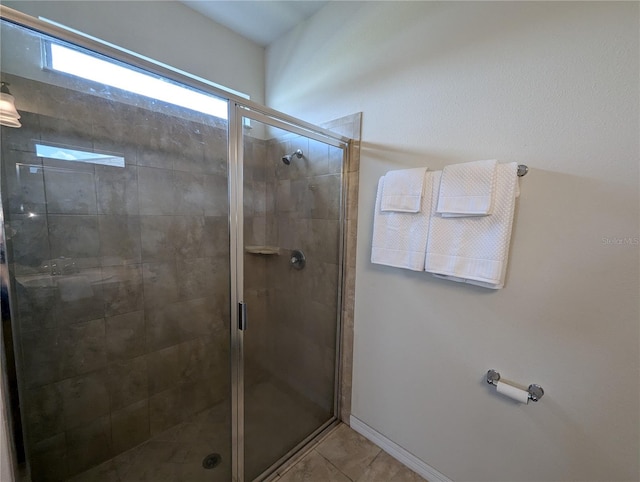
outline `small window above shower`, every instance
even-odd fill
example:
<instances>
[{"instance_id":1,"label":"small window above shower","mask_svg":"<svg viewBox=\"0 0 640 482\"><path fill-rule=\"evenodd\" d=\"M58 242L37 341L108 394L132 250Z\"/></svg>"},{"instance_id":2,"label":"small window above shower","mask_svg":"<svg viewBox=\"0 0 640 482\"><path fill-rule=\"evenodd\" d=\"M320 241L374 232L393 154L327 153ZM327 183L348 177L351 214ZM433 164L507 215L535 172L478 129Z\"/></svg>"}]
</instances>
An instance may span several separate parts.
<instances>
[{"instance_id":1,"label":"small window above shower","mask_svg":"<svg viewBox=\"0 0 640 482\"><path fill-rule=\"evenodd\" d=\"M110 86L121 90L182 107L226 120L228 116L228 104L226 100L199 92L171 82L158 76L138 70L110 59L92 53L49 41L45 41L44 56L44 65L45 69L78 77Z\"/></svg>"}]
</instances>

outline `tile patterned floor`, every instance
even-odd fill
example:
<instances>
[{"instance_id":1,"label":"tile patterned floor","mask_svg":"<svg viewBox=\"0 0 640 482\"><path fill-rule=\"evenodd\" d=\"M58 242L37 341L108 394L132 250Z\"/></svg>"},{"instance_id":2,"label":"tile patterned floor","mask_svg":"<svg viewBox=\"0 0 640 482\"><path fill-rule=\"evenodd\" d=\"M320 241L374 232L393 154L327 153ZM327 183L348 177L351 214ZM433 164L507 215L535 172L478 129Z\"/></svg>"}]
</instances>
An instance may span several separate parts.
<instances>
[{"instance_id":1,"label":"tile patterned floor","mask_svg":"<svg viewBox=\"0 0 640 482\"><path fill-rule=\"evenodd\" d=\"M102 464L72 478L69 482L224 482L231 481L230 448L230 423L227 403L221 403L199 414L189 421L178 425L162 433L143 444L119 455ZM215 450L222 456L222 464L214 470L204 470L201 462L206 455Z\"/></svg>"},{"instance_id":2,"label":"tile patterned floor","mask_svg":"<svg viewBox=\"0 0 640 482\"><path fill-rule=\"evenodd\" d=\"M226 400L171 428L142 444L72 478L67 482L229 482L231 478L231 448L230 403ZM245 477L256 477L324 422L330 419L330 413L321 409L316 405L275 380L254 382L245 392L245 407ZM222 461L213 471L202 468L203 459L212 452L220 453Z\"/></svg>"},{"instance_id":3,"label":"tile patterned floor","mask_svg":"<svg viewBox=\"0 0 640 482\"><path fill-rule=\"evenodd\" d=\"M158 481L179 482L229 482L231 478L231 404L227 401L218 404L167 430L144 443L72 478L67 482L154 482ZM268 380L264 379L252 383L246 390L245 421L245 477L256 477L326 421L331 418L331 414L274 379ZM203 459L213 451L221 455L221 463L211 471L203 468Z\"/></svg>"},{"instance_id":4,"label":"tile patterned floor","mask_svg":"<svg viewBox=\"0 0 640 482\"><path fill-rule=\"evenodd\" d=\"M225 401L199 414L189 421L178 425L160 434L147 442L73 478L68 482L231 482L229 406ZM414 482L425 480L346 425L341 423L311 448L300 459L281 468L267 480L273 482ZM269 464L264 460L270 460L287 451L287 447L278 447L278 436L274 439L273 434L278 433L282 436L291 430L291 420L297 420L301 426L293 428L295 437L301 437L319 424L313 411L301 404L291 404L291 395L280 391L273 384L257 383L249 392L254 401L263 403L248 404L259 410L253 415L258 431L254 435L253 447L262 447L253 454L247 454L246 463L254 466L254 472ZM214 470L203 470L201 461L213 446L222 456L223 463ZM262 418L276 425L260 426L257 422ZM292 438L285 435L284 440Z\"/></svg>"},{"instance_id":5,"label":"tile patterned floor","mask_svg":"<svg viewBox=\"0 0 640 482\"><path fill-rule=\"evenodd\" d=\"M426 481L422 477L412 471L346 425L341 424L323 440L294 465L272 478L269 482L400 482L411 482Z\"/></svg>"},{"instance_id":6,"label":"tile patterned floor","mask_svg":"<svg viewBox=\"0 0 640 482\"><path fill-rule=\"evenodd\" d=\"M298 461L291 466L281 470L268 479L269 482L417 482L425 480L375 445L342 423L337 427ZM199 460L192 459L196 454L190 445L184 443L188 438L192 444L206 432L206 426L197 428L192 423L176 429L172 434L165 434L164 441L156 439L133 452L117 458L89 471L73 481L91 482L146 481L189 482L226 482L231 480L228 468L216 472L200 470ZM206 413L202 419L198 420L198 424L221 423L219 410ZM150 467L148 460L156 460L163 456L164 462L158 465L154 464Z\"/></svg>"}]
</instances>

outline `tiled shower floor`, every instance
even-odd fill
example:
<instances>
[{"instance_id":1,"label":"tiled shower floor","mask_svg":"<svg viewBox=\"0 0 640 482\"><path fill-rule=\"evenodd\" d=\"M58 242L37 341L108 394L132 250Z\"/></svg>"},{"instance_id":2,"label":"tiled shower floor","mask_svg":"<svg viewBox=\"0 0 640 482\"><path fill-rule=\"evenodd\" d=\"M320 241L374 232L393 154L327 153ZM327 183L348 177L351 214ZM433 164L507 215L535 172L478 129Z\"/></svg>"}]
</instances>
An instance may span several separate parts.
<instances>
[{"instance_id":1,"label":"tiled shower floor","mask_svg":"<svg viewBox=\"0 0 640 482\"><path fill-rule=\"evenodd\" d=\"M223 402L199 414L190 421L177 425L137 447L121 454L102 464L78 475L69 480L75 482L92 482L187 481L227 482L231 480L230 445L229 435L230 426L228 402ZM201 466L205 456L213 452L220 453L223 462L214 469L206 470Z\"/></svg>"},{"instance_id":2,"label":"tiled shower floor","mask_svg":"<svg viewBox=\"0 0 640 482\"><path fill-rule=\"evenodd\" d=\"M71 482L137 482L141 481L158 482L164 481L179 482L229 482L231 478L230 435L230 413L229 402L225 401L168 430L137 447L72 478ZM291 448L286 441L301 440L329 418L329 414L283 385L273 381L261 381L251 385L245 392L245 425L248 448L244 454L248 475L257 475ZM222 462L216 468L207 470L202 467L203 458L214 452L221 454Z\"/></svg>"},{"instance_id":3,"label":"tiled shower floor","mask_svg":"<svg viewBox=\"0 0 640 482\"><path fill-rule=\"evenodd\" d=\"M231 482L229 402L223 402L168 430L139 446L70 479L73 482ZM268 480L274 482L414 482L425 480L342 423L333 430L296 462L281 469ZM304 400L292 401L292 394L276 383L260 382L248 389L246 396L248 400L246 418L253 430L246 433L257 449L245 454L247 465L263 467L277 454L283 453L283 447L278 447L279 435L283 441L292 436L308 434L327 418L318 407ZM202 467L203 458L211 452L220 453L223 462L216 468L207 470Z\"/></svg>"}]
</instances>

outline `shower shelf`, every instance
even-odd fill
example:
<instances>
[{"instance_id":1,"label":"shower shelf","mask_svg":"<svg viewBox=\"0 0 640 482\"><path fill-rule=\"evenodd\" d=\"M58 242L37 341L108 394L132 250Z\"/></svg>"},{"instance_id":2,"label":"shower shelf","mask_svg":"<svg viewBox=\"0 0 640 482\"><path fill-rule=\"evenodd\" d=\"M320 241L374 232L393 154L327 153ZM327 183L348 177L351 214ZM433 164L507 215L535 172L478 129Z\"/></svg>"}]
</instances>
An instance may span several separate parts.
<instances>
[{"instance_id":1,"label":"shower shelf","mask_svg":"<svg viewBox=\"0 0 640 482\"><path fill-rule=\"evenodd\" d=\"M247 253L263 255L280 255L280 248L276 246L254 245L256 246L245 246L245 250Z\"/></svg>"}]
</instances>

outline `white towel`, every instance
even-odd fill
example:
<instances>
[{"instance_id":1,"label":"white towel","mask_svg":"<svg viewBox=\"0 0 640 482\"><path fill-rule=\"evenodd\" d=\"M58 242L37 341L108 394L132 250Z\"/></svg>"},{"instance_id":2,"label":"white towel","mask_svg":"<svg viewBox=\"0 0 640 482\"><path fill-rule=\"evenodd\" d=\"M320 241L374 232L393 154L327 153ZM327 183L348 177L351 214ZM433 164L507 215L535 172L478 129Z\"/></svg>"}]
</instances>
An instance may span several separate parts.
<instances>
[{"instance_id":1,"label":"white towel","mask_svg":"<svg viewBox=\"0 0 640 482\"><path fill-rule=\"evenodd\" d=\"M380 264L417 271L424 270L425 257L429 226L429 219L431 211L433 180L433 173L427 172L425 176L424 191L421 197L420 213L386 212L381 211L381 203L386 179L386 175L380 178L378 185L374 218L372 249L371 259L372 263Z\"/></svg>"},{"instance_id":2,"label":"white towel","mask_svg":"<svg viewBox=\"0 0 640 482\"><path fill-rule=\"evenodd\" d=\"M421 202L424 189L425 173L428 168L415 168L409 169L389 171L385 176L381 207L381 211L390 211L416 213L420 211Z\"/></svg>"},{"instance_id":3,"label":"white towel","mask_svg":"<svg viewBox=\"0 0 640 482\"><path fill-rule=\"evenodd\" d=\"M443 170L436 212L445 217L484 216L491 214L492 210L496 180L497 166L497 160L485 160L446 166Z\"/></svg>"},{"instance_id":4,"label":"white towel","mask_svg":"<svg viewBox=\"0 0 640 482\"><path fill-rule=\"evenodd\" d=\"M493 214L488 216L474 217L444 218L433 212L431 216L425 264L425 271L456 281L469 283L494 289L501 289L504 285L515 206L516 193L518 192L517 163L498 164ZM434 175L434 206L438 197L438 184Z\"/></svg>"}]
</instances>

